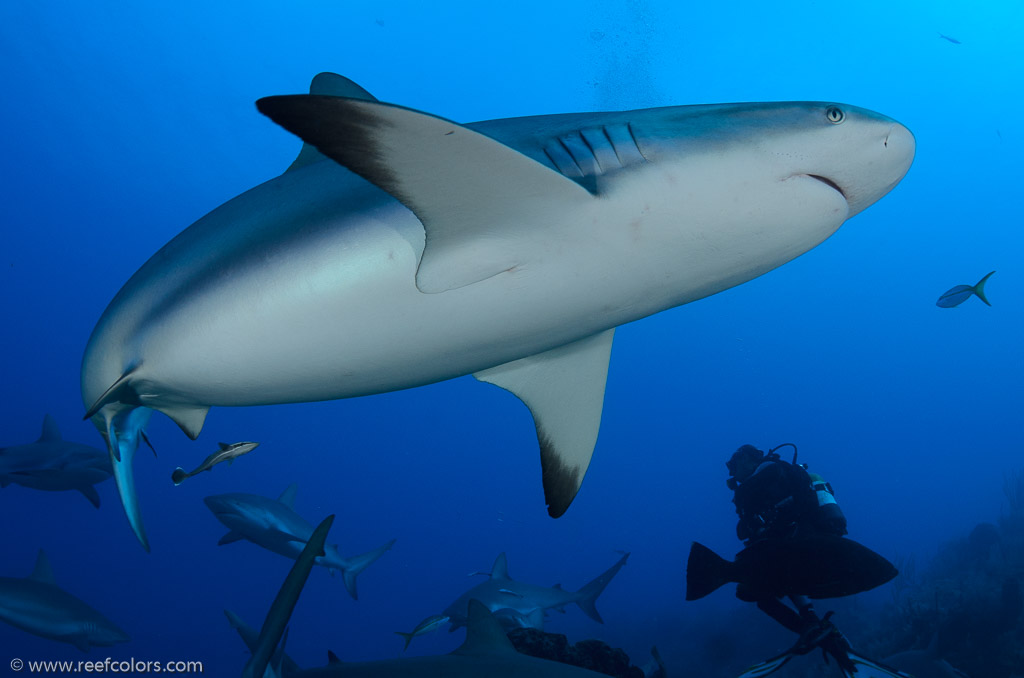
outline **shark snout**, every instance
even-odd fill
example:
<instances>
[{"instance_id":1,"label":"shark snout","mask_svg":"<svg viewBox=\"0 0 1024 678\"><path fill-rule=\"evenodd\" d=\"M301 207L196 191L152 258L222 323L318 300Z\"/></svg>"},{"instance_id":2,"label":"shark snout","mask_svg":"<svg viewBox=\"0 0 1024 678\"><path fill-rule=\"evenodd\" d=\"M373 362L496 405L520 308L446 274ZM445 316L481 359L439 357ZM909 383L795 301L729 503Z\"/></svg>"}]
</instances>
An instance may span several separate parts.
<instances>
[{"instance_id":1,"label":"shark snout","mask_svg":"<svg viewBox=\"0 0 1024 678\"><path fill-rule=\"evenodd\" d=\"M101 646L109 646L121 643L130 642L131 638L127 633L109 621L100 625L89 633L89 642L94 645Z\"/></svg>"},{"instance_id":2,"label":"shark snout","mask_svg":"<svg viewBox=\"0 0 1024 678\"><path fill-rule=\"evenodd\" d=\"M884 127L859 151L851 152L849 164L842 172L843 176L836 183L843 187L849 206L849 217L857 214L876 202L889 192L904 178L914 159L916 148L915 138L908 128L888 118Z\"/></svg>"}]
</instances>

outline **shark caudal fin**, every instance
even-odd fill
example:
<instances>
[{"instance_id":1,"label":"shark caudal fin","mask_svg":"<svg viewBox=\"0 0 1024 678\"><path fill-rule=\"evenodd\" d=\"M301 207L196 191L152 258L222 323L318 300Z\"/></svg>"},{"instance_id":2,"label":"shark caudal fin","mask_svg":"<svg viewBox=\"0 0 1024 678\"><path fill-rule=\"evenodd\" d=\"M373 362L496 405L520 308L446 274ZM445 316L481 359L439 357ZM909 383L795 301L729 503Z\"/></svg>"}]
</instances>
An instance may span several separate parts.
<instances>
[{"instance_id":1,"label":"shark caudal fin","mask_svg":"<svg viewBox=\"0 0 1024 678\"><path fill-rule=\"evenodd\" d=\"M108 409L99 412L94 420L106 439L115 481L125 513L131 528L142 546L148 552L150 548L143 523L135 486L132 466L135 454L138 447L143 429L148 422L152 410L142 407L131 407L112 411Z\"/></svg>"},{"instance_id":2,"label":"shark caudal fin","mask_svg":"<svg viewBox=\"0 0 1024 678\"><path fill-rule=\"evenodd\" d=\"M292 613L317 557L325 555L324 547L327 534L334 520L334 515L330 515L320 523L299 555L281 587L270 608L259 634L257 645L242 672L242 678L263 678L268 666L277 653Z\"/></svg>"},{"instance_id":3,"label":"shark caudal fin","mask_svg":"<svg viewBox=\"0 0 1024 678\"><path fill-rule=\"evenodd\" d=\"M378 548L363 554L344 559L344 564L341 568L343 578L345 586L350 595L354 600L358 600L358 595L356 581L357 576L371 564L379 558L386 552L391 549L396 540L392 539L387 543Z\"/></svg>"},{"instance_id":4,"label":"shark caudal fin","mask_svg":"<svg viewBox=\"0 0 1024 678\"><path fill-rule=\"evenodd\" d=\"M688 559L686 577L687 583L686 600L690 601L703 598L723 585L731 581L730 574L731 563L699 543L693 542Z\"/></svg>"},{"instance_id":5,"label":"shark caudal fin","mask_svg":"<svg viewBox=\"0 0 1024 678\"><path fill-rule=\"evenodd\" d=\"M987 305L991 306L985 295L984 286L988 279L996 272L992 271L984 276L973 288L974 293L978 296L979 299Z\"/></svg>"},{"instance_id":6,"label":"shark caudal fin","mask_svg":"<svg viewBox=\"0 0 1024 678\"><path fill-rule=\"evenodd\" d=\"M596 608L596 599L603 591L611 580L625 564L630 554L626 552L617 563L577 591L576 603L586 615L599 623L604 622Z\"/></svg>"}]
</instances>

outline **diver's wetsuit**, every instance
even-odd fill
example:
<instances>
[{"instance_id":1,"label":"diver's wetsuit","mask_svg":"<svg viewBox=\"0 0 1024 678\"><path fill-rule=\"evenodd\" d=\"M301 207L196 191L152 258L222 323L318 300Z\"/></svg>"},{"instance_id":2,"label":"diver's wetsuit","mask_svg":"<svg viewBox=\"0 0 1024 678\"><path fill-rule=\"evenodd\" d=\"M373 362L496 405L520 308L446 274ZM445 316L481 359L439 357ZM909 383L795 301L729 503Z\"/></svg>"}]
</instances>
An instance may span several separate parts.
<instances>
[{"instance_id":1,"label":"diver's wetsuit","mask_svg":"<svg viewBox=\"0 0 1024 678\"><path fill-rule=\"evenodd\" d=\"M737 536L746 544L763 539L785 539L820 534L842 535L846 533L845 524L824 523L819 520L818 503L815 493L811 488L811 478L803 467L783 461L774 455L769 455L748 478L736 485L733 501L738 515ZM737 589L736 596L746 602L755 602L760 609L794 633L802 634L810 627L820 622L809 601L804 596L790 596L798 611L793 610L778 598L740 585Z\"/></svg>"}]
</instances>

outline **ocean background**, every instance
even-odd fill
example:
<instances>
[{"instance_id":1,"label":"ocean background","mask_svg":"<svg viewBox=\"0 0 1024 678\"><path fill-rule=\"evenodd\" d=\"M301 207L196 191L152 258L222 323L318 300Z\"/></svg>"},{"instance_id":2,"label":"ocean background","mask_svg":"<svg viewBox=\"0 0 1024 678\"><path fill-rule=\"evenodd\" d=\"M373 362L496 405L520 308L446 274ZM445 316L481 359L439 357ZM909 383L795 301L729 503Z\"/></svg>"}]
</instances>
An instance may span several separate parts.
<instances>
[{"instance_id":1,"label":"ocean background","mask_svg":"<svg viewBox=\"0 0 1024 678\"><path fill-rule=\"evenodd\" d=\"M35 2L0 4L2 226L0 230L1 447L35 441L45 412L54 414L66 439L103 447L80 402L79 369L85 342L107 304L138 267L181 230L216 206L285 170L301 143L255 110L256 98L305 91L316 72L338 71L385 100L464 122L527 115L738 101L814 100L847 103L878 111L905 124L918 140L915 164L898 187L807 255L739 287L622 327L616 332L599 441L582 490L565 516L553 521L544 508L535 431L529 413L513 395L469 377L407 391L344 401L211 411L199 441L191 442L169 419L156 413L147 431L159 457L140 448L134 468L152 553L144 553L127 524L112 480L101 484L99 511L74 492L51 493L10 486L0 491L0 577L28 576L39 548L48 551L58 583L131 633L130 643L87 653L0 624L0 676L9 671L8 658L198 660L214 675L235 675L249 655L221 612L228 607L257 627L292 563L247 542L216 546L225 529L201 502L205 495L244 491L273 497L298 482L297 511L312 523L337 513L330 537L347 557L397 538L394 548L360 576L358 602L321 567L313 572L293 617L286 650L303 667L323 664L329 648L347 662L400 656L403 632L456 599L505 551L513 579L576 589L631 551L629 561L598 600L603 626L574 607L551 616L546 628L575 640L598 637L644 664L657 643L672 675L729 675L787 646L793 638L726 587L701 601L684 603L686 555L693 540L729 556L740 549L724 462L738 445L796 443L802 461L832 482L854 538L895 562L925 567L942 546L1008 511L1004 482L1024 467L1021 427L1024 334L1020 176L1024 5L1018 2L537 2L512 3ZM173 467L193 468L223 441L259 440L256 452L173 487ZM991 269L987 307L974 297L955 309L936 308L937 296L956 284L973 284ZM819 609L870 615L895 595L891 586ZM465 634L440 632L414 639L407 656L455 649Z\"/></svg>"}]
</instances>

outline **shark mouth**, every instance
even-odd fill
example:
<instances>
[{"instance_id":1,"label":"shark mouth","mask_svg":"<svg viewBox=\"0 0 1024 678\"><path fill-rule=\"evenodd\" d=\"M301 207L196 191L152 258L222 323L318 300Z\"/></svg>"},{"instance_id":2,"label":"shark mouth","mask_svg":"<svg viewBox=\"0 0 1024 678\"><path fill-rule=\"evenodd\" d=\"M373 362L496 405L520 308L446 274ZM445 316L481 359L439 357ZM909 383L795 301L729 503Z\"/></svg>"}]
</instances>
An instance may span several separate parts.
<instances>
[{"instance_id":1,"label":"shark mouth","mask_svg":"<svg viewBox=\"0 0 1024 678\"><path fill-rule=\"evenodd\" d=\"M843 198L849 202L848 198L842 188L829 178L820 175L812 174L806 174L805 176L816 180L828 186L843 196Z\"/></svg>"}]
</instances>

